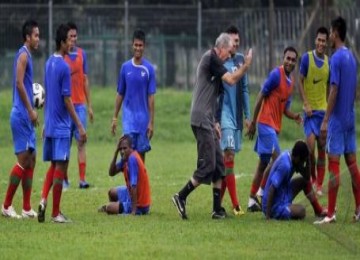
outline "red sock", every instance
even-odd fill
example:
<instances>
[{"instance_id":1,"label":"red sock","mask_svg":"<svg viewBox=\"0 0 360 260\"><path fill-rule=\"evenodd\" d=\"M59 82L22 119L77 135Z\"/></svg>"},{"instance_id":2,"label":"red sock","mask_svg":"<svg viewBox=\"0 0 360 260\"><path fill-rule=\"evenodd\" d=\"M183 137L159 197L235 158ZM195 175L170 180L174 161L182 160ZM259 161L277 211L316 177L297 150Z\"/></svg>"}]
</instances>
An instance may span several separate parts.
<instances>
[{"instance_id":1,"label":"red sock","mask_svg":"<svg viewBox=\"0 0 360 260\"><path fill-rule=\"evenodd\" d=\"M79 171L80 181L85 181L86 165L86 164L84 161L83 163L79 163Z\"/></svg>"},{"instance_id":2,"label":"red sock","mask_svg":"<svg viewBox=\"0 0 360 260\"><path fill-rule=\"evenodd\" d=\"M24 173L24 169L17 163L13 168L10 175L10 178L8 187L4 203L3 204L5 209L12 205L12 201L15 193L20 182Z\"/></svg>"},{"instance_id":3,"label":"red sock","mask_svg":"<svg viewBox=\"0 0 360 260\"><path fill-rule=\"evenodd\" d=\"M221 201L222 201L224 194L226 190L227 185L225 177L222 181L221 190L220 191Z\"/></svg>"},{"instance_id":4,"label":"red sock","mask_svg":"<svg viewBox=\"0 0 360 260\"><path fill-rule=\"evenodd\" d=\"M339 167L340 163L339 160L333 160L329 159L329 172L330 174L328 184L328 217L332 217L335 212L337 194L340 183L340 171Z\"/></svg>"},{"instance_id":5,"label":"red sock","mask_svg":"<svg viewBox=\"0 0 360 260\"><path fill-rule=\"evenodd\" d=\"M356 211L358 212L360 209L360 175L358 167L356 160L346 160L347 165L350 172L352 181L352 185L353 193L355 200Z\"/></svg>"},{"instance_id":6,"label":"red sock","mask_svg":"<svg viewBox=\"0 0 360 260\"><path fill-rule=\"evenodd\" d=\"M28 211L31 209L31 205L30 201L32 188L33 177L34 169L32 168L28 169L25 169L22 179L23 198L23 209L27 211Z\"/></svg>"},{"instance_id":7,"label":"red sock","mask_svg":"<svg viewBox=\"0 0 360 260\"><path fill-rule=\"evenodd\" d=\"M52 217L56 217L60 212L60 204L62 192L62 189L63 181L65 173L64 173L57 169L55 169L53 183L53 204Z\"/></svg>"},{"instance_id":8,"label":"red sock","mask_svg":"<svg viewBox=\"0 0 360 260\"><path fill-rule=\"evenodd\" d=\"M228 189L229 193L232 203L233 208L235 208L239 206L239 203L237 198L236 183L235 176L234 174L230 174L225 177L226 179Z\"/></svg>"},{"instance_id":9,"label":"red sock","mask_svg":"<svg viewBox=\"0 0 360 260\"><path fill-rule=\"evenodd\" d=\"M316 177L317 182L317 186L318 188L322 188L323 183L325 174L325 163L326 159L325 150L320 150L318 151L317 168L317 179Z\"/></svg>"},{"instance_id":10,"label":"red sock","mask_svg":"<svg viewBox=\"0 0 360 260\"><path fill-rule=\"evenodd\" d=\"M320 214L322 211L322 207L319 203L316 197L312 188L312 184L309 180L304 190L304 192L306 196L310 202L314 210L315 214Z\"/></svg>"},{"instance_id":11,"label":"red sock","mask_svg":"<svg viewBox=\"0 0 360 260\"><path fill-rule=\"evenodd\" d=\"M52 186L54 175L55 168L55 164L51 164L46 174L43 186L42 193L42 199L47 200L49 192Z\"/></svg>"}]
</instances>

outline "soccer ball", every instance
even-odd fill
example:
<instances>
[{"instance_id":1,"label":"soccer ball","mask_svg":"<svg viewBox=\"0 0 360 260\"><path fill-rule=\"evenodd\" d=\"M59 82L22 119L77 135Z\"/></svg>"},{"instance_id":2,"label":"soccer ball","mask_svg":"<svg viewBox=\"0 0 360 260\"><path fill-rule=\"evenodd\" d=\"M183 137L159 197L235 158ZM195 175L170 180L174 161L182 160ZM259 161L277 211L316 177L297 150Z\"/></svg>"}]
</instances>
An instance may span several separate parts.
<instances>
[{"instance_id":1,"label":"soccer ball","mask_svg":"<svg viewBox=\"0 0 360 260\"><path fill-rule=\"evenodd\" d=\"M37 108L39 109L43 107L45 99L45 93L44 89L41 84L37 83L33 83L33 100L35 108Z\"/></svg>"}]
</instances>

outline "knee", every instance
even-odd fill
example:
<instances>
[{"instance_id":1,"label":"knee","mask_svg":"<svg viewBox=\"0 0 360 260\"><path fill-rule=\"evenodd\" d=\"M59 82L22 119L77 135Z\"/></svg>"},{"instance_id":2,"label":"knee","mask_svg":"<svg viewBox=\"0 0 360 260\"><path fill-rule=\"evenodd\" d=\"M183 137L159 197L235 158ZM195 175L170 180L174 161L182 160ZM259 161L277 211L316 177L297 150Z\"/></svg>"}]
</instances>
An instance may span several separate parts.
<instances>
[{"instance_id":1,"label":"knee","mask_svg":"<svg viewBox=\"0 0 360 260\"><path fill-rule=\"evenodd\" d=\"M108 195L109 201L118 201L117 190L115 188L112 188L108 191Z\"/></svg>"}]
</instances>

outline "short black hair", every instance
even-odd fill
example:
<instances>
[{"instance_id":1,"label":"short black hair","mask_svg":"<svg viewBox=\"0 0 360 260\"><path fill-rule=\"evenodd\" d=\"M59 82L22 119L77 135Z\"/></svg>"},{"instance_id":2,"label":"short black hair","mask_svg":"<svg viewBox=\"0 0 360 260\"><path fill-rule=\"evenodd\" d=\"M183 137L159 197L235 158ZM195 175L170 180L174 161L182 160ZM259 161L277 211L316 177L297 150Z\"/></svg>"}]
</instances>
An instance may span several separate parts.
<instances>
[{"instance_id":1,"label":"short black hair","mask_svg":"<svg viewBox=\"0 0 360 260\"><path fill-rule=\"evenodd\" d=\"M284 54L288 51L294 52L296 55L296 59L298 57L298 53L296 49L294 47L290 46L289 46L285 48L283 54L286 55Z\"/></svg>"},{"instance_id":2,"label":"short black hair","mask_svg":"<svg viewBox=\"0 0 360 260\"><path fill-rule=\"evenodd\" d=\"M57 28L55 41L56 43L56 51L60 50L61 44L61 42L66 42L70 28L67 24L60 24L58 28Z\"/></svg>"},{"instance_id":3,"label":"short black hair","mask_svg":"<svg viewBox=\"0 0 360 260\"><path fill-rule=\"evenodd\" d=\"M322 26L323 27L319 27L316 32L316 36L319 34L325 34L327 39L329 38L329 32L327 28Z\"/></svg>"},{"instance_id":4,"label":"short black hair","mask_svg":"<svg viewBox=\"0 0 360 260\"><path fill-rule=\"evenodd\" d=\"M135 39L143 41L144 44L145 42L145 33L144 31L140 29L136 29L133 34L133 43Z\"/></svg>"},{"instance_id":5,"label":"short black hair","mask_svg":"<svg viewBox=\"0 0 360 260\"><path fill-rule=\"evenodd\" d=\"M69 25L70 30L76 30L77 32L78 29L75 23L70 21L70 22L67 23L68 27Z\"/></svg>"},{"instance_id":6,"label":"short black hair","mask_svg":"<svg viewBox=\"0 0 360 260\"><path fill-rule=\"evenodd\" d=\"M344 42L346 37L347 28L345 19L340 16L331 21L331 26L332 30L337 31L338 34L341 40Z\"/></svg>"},{"instance_id":7,"label":"short black hair","mask_svg":"<svg viewBox=\"0 0 360 260\"><path fill-rule=\"evenodd\" d=\"M26 41L26 37L27 35L31 36L32 34L33 29L38 27L38 23L36 21L32 20L29 20L25 21L25 22L22 27L22 35L24 43Z\"/></svg>"},{"instance_id":8,"label":"short black hair","mask_svg":"<svg viewBox=\"0 0 360 260\"><path fill-rule=\"evenodd\" d=\"M131 149L132 147L132 139L130 135L127 134L123 135L121 138L120 136L119 143L123 143L121 142L126 141Z\"/></svg>"},{"instance_id":9,"label":"short black hair","mask_svg":"<svg viewBox=\"0 0 360 260\"><path fill-rule=\"evenodd\" d=\"M231 34L239 34L239 32L238 28L234 25L230 25L225 31L226 33Z\"/></svg>"},{"instance_id":10,"label":"short black hair","mask_svg":"<svg viewBox=\"0 0 360 260\"><path fill-rule=\"evenodd\" d=\"M300 158L300 160L305 161L308 159L309 155L309 149L307 143L302 140L298 140L294 145L293 149L292 150L292 156Z\"/></svg>"}]
</instances>

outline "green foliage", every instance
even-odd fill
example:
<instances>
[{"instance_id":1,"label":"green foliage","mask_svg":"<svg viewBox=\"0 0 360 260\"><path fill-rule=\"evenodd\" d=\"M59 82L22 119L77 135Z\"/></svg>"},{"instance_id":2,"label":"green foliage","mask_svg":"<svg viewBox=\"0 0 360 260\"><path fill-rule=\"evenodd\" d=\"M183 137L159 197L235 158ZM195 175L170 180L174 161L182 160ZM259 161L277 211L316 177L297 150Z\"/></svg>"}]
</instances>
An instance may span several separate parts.
<instances>
[{"instance_id":1,"label":"green foliage","mask_svg":"<svg viewBox=\"0 0 360 260\"><path fill-rule=\"evenodd\" d=\"M247 214L239 219L232 215L229 196L225 194L223 205L229 213L229 217L222 221L211 220L212 199L211 188L207 186L201 186L188 198L187 205L189 221L182 221L170 200L171 196L186 183L196 166L196 146L189 124L189 113L191 93L178 92L171 90L160 90L156 96L155 136L152 142L152 151L147 154L146 160L152 191L151 215L142 217L122 216L108 216L97 212L97 208L107 202L107 192L110 187L124 184L123 176L108 177L107 172L117 140L110 135L110 125L115 97L115 89L93 88L92 96L96 122L88 127L89 141L87 145L87 179L93 186L88 190L77 189L78 174L76 159L76 148L73 144L69 169L70 189L63 193L61 209L74 222L70 224L50 224L51 204L52 193L50 193L45 224L40 224L35 220L11 220L0 217L1 259L41 258L64 259L120 259L209 259L252 258L333 259L358 259L360 251L359 225L350 223L353 212L353 202L350 179L342 161L342 185L339 191L337 209L338 223L324 227L316 227L311 223L315 220L311 207L302 194L295 201L307 206L307 217L305 221L265 221L261 213ZM0 118L1 153L0 162L2 177L0 184L0 200L3 201L8 181L8 174L16 160L13 154L8 120L11 98L10 92L0 92ZM245 139L242 151L236 156L235 171L237 178L237 187L241 205L245 210L252 176L257 164L257 155L252 151L254 142ZM33 184L32 206L36 209L41 193L41 189L45 173L49 165L41 160L42 156L41 141L39 141L38 157ZM284 119L284 132L280 139L282 148L291 148L294 139L284 140L285 132L289 138L302 138L302 128L294 125L292 121ZM18 213L21 209L21 186L12 202ZM326 206L327 200L323 196L320 202Z\"/></svg>"}]
</instances>

